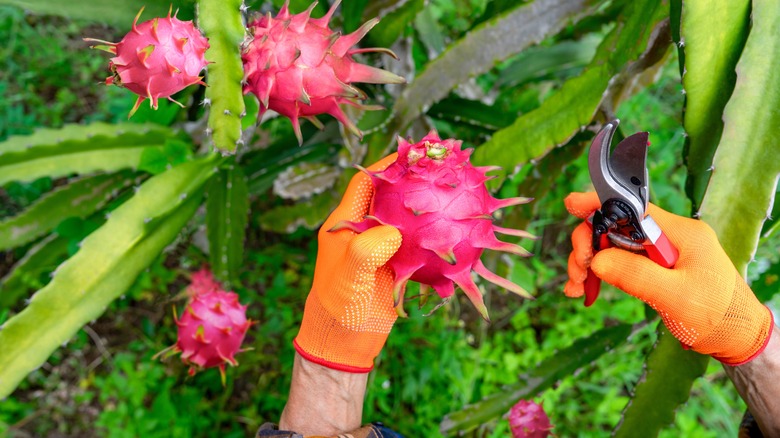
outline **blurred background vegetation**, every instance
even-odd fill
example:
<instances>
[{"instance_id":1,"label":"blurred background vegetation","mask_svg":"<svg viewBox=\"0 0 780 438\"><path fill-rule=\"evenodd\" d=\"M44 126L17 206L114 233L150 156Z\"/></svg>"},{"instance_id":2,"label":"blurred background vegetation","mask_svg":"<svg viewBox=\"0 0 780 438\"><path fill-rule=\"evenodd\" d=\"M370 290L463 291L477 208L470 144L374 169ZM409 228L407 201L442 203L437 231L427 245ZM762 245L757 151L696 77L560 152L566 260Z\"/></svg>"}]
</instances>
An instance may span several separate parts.
<instances>
[{"instance_id":1,"label":"blurred background vegetation","mask_svg":"<svg viewBox=\"0 0 780 438\"><path fill-rule=\"evenodd\" d=\"M294 351L292 346L313 274L316 251L316 227L297 227L260 214L295 202L278 196L270 182L254 180L243 262L232 287L249 306L248 317L261 322L250 330L246 343L255 349L239 356L240 367L228 369L228 384L223 389L217 370L206 371L190 378L179 360L155 361L150 357L176 340L171 307L184 304L177 296L188 284L188 273L210 263L202 218L197 216L101 318L91 322L0 403L0 435L19 436L191 437L198 436L238 437L251 435L264 422L277 420L286 400ZM537 396L552 419L556 436L604 437L615 427L642 373L645 358L655 342L657 322L641 303L606 286L598 303L589 309L563 295L572 220L561 201L569 193L590 188L584 152L593 132L583 131L567 144L517 172L501 189L501 196L544 194L528 206L517 207L505 217L542 238L522 243L536 255L529 259L491 259L538 298L529 303L503 291L489 290L485 300L494 323L487 325L465 300L456 301L427 317L410 304L410 318L399 320L370 377L364 420L382 422L409 437L436 436L443 417L500 390L582 337L604 327L633 324L629 340L560 379ZM0 140L33 133L39 127L58 128L70 123L123 122L136 97L123 89L101 85L107 73L107 57L87 49L82 36L118 41L127 29L82 20L29 12L0 2ZM567 25L561 32L509 58L463 84L428 110L424 124L412 133L435 126L443 137L455 137L476 148L519 115L536 109L563 84L583 71L626 2L607 2L590 21ZM652 201L675 213L689 216L692 206L685 192L683 104L678 53L669 45L649 76L614 108L624 134L648 129L652 145L649 154ZM508 7L510 2L479 0L430 0L403 24L393 48L402 58L393 69L407 76L441 54L447 46ZM719 364L710 360L706 374L695 381L690 399L660 434L664 437L735 437L744 406ZM92 216L63 220L55 230L68 247L25 277L25 286L33 290L45 285L57 264L78 250L76 244L103 223L105 214L121 202L121 195ZM144 105L129 122L172 126L191 134L197 149L204 109L196 104L204 90L191 87L176 99L190 104L183 110L162 100L156 113ZM33 181L8 183L0 189L0 219L13 216L68 179L44 177ZM297 149L288 119L267 119L248 141L250 152L278 144ZM777 237L763 241L750 274L754 279L777 265ZM367 17L366 1L345 2L335 25L354 28ZM0 276L8 275L33 244L0 252ZM509 434L505 419L496 418L480 426L474 436L504 437ZM0 324L25 306L20 302L0 308ZM318 146L341 141L331 128ZM254 2L255 10L272 10L281 4Z\"/></svg>"}]
</instances>

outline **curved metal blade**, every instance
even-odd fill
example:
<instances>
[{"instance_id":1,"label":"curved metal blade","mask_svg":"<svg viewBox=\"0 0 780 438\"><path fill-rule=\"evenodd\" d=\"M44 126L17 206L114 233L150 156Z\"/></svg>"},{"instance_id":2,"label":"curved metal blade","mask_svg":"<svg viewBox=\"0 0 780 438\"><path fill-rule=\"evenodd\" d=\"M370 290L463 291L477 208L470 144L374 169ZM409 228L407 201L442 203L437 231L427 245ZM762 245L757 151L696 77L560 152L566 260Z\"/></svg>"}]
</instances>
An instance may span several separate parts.
<instances>
[{"instance_id":1,"label":"curved metal blade","mask_svg":"<svg viewBox=\"0 0 780 438\"><path fill-rule=\"evenodd\" d=\"M611 199L619 199L629 204L635 211L636 216L640 218L644 217L647 202L646 185L647 178L645 165L646 159L646 137L647 133L639 133L646 135L642 145L644 149L644 155L640 155L638 160L635 155L639 150L638 146L641 135L636 134L624 140L616 149L616 153L620 152L618 158L610 157L610 147L614 133L620 121L616 119L605 125L592 141L588 157L588 164L591 180L602 204ZM637 190L631 180L632 174L641 165L642 170L640 185L644 185L644 191ZM625 144L628 139L632 140Z\"/></svg>"}]
</instances>

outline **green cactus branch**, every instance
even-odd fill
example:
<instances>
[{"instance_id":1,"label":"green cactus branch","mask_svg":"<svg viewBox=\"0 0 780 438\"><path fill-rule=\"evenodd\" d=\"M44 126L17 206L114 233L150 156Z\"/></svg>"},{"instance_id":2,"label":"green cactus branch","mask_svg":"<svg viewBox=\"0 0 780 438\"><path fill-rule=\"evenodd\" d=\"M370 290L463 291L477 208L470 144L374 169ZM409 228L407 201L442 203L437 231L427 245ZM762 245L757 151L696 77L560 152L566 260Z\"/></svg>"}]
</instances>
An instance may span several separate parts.
<instances>
[{"instance_id":1,"label":"green cactus branch","mask_svg":"<svg viewBox=\"0 0 780 438\"><path fill-rule=\"evenodd\" d=\"M245 107L242 90L243 68L240 52L245 33L245 26L243 20L243 0L198 0L198 25L209 40L210 46L205 55L207 60L212 63L208 66L207 80L209 85L206 91L206 102L209 106L208 127L214 146L223 153L234 154L240 142L242 130L241 119L245 114Z\"/></svg>"},{"instance_id":2,"label":"green cactus branch","mask_svg":"<svg viewBox=\"0 0 780 438\"><path fill-rule=\"evenodd\" d=\"M777 73L780 69L780 41L776 38L780 30L780 11L772 0L753 0L752 27L742 55L737 66L737 79L733 93L723 113L724 128L713 162L713 171L700 211L700 217L714 228L724 248L742 275L746 275L748 263L753 259L763 224L770 212L775 195L780 167L780 83L777 79Z\"/></svg>"},{"instance_id":3,"label":"green cactus branch","mask_svg":"<svg viewBox=\"0 0 780 438\"><path fill-rule=\"evenodd\" d=\"M104 134L103 126L97 126L98 135L90 135L90 129L79 132L63 130L63 139L56 137L56 133L49 130L30 136L28 144L18 137L10 139L8 144L0 144L0 185L13 181L30 181L44 176L59 177L75 174L86 174L103 171L108 172L128 168L137 168L141 163L145 151L150 148L164 148L166 141L173 133L167 128L133 128L127 131L123 128ZM20 143L26 146L20 148Z\"/></svg>"},{"instance_id":4,"label":"green cactus branch","mask_svg":"<svg viewBox=\"0 0 780 438\"><path fill-rule=\"evenodd\" d=\"M0 4L7 4L19 7L31 12L44 15L58 15L67 17L72 19L103 23L107 23L120 29L129 30L136 15L143 6L149 16L161 17L166 15L170 7L180 10L179 18L185 20L191 19L193 15L193 1L185 0L125 0L116 2L78 0L65 2L54 0L0 0Z\"/></svg>"},{"instance_id":5,"label":"green cactus branch","mask_svg":"<svg viewBox=\"0 0 780 438\"><path fill-rule=\"evenodd\" d=\"M753 0L752 27L737 67L737 78L733 93L725 107L723 132L714 157L714 169L701 205L701 218L713 227L724 249L743 277L755 252L763 224L769 213L775 195L780 168L780 134L777 129L780 124L780 86L774 73L780 68L780 41L775 37L780 30L780 12L771 0ZM704 373L709 357L683 350L677 340L661 326L658 344L648 359L646 376L637 386L634 398L624 413L622 423L615 435L635 437L638 430L652 437L674 417L674 410L687 399L694 380ZM683 17L687 3L683 3Z\"/></svg>"},{"instance_id":6,"label":"green cactus branch","mask_svg":"<svg viewBox=\"0 0 780 438\"><path fill-rule=\"evenodd\" d=\"M590 123L599 107L611 93L610 86L618 87L626 80L622 76L635 74L647 67L668 49L668 2L658 2L654 0L642 0L629 3L614 29L603 40L590 64L582 74L568 81L554 94L545 100L539 108L521 116L510 126L495 133L491 139L476 149L473 162L482 165L486 164L502 166L499 176L504 176L519 164L523 164L544 155L554 147L564 144L576 133Z\"/></svg>"},{"instance_id":7,"label":"green cactus branch","mask_svg":"<svg viewBox=\"0 0 780 438\"><path fill-rule=\"evenodd\" d=\"M682 81L686 96L684 119L684 127L687 135L685 156L689 174L686 183L686 189L696 212L709 182L711 162L723 130L723 110L732 92L736 79L735 67L742 51L750 26L749 22L750 0L734 0L714 8L707 2L684 2L681 15L679 49L684 55L684 69L682 73Z\"/></svg>"},{"instance_id":8,"label":"green cactus branch","mask_svg":"<svg viewBox=\"0 0 780 438\"><path fill-rule=\"evenodd\" d=\"M216 170L217 158L214 155L183 164L150 179L141 186L132 198L113 211L104 225L84 239L78 252L55 270L51 282L33 295L27 307L5 323L0 332L0 395L0 399L8 396L28 373L41 366L55 349L70 339L81 327L102 314L110 303L130 287L139 273L175 238L200 204L204 185Z\"/></svg>"},{"instance_id":9,"label":"green cactus branch","mask_svg":"<svg viewBox=\"0 0 780 438\"><path fill-rule=\"evenodd\" d=\"M80 179L58 188L44 196L20 214L0 221L0 250L4 250L22 245L32 241L52 230L63 220L70 217L77 217L82 218L91 214L101 207L112 198L112 192L132 184L132 172L123 172L118 174L106 175L99 175Z\"/></svg>"},{"instance_id":10,"label":"green cactus branch","mask_svg":"<svg viewBox=\"0 0 780 438\"><path fill-rule=\"evenodd\" d=\"M121 135L128 132L145 132L158 131L170 136L172 132L168 127L152 124L145 124L123 123L113 124L96 122L87 125L75 124L68 124L56 129L48 128L41 128L29 135L18 135L10 137L0 143L0 155L11 152L21 152L33 147L58 144L67 141L86 141L97 136L104 136L109 137Z\"/></svg>"},{"instance_id":11,"label":"green cactus branch","mask_svg":"<svg viewBox=\"0 0 780 438\"><path fill-rule=\"evenodd\" d=\"M242 169L233 162L219 171L211 181L207 190L207 215L206 219L209 244L209 257L212 271L219 280L223 281L227 288L234 287L238 279L239 271L243 264L245 236L249 212L249 196L246 177Z\"/></svg>"}]
</instances>

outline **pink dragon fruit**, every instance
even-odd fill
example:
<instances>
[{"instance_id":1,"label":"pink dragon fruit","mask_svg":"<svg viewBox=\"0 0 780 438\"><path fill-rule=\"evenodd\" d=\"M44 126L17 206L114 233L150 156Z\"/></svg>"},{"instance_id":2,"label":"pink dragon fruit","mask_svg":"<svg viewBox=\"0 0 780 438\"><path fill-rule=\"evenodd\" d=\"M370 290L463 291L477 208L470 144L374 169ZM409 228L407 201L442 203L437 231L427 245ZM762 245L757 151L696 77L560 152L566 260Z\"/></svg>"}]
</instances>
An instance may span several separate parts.
<instances>
[{"instance_id":1,"label":"pink dragon fruit","mask_svg":"<svg viewBox=\"0 0 780 438\"><path fill-rule=\"evenodd\" d=\"M208 268L204 268L193 273L191 277L191 283L189 287L189 292L191 296L198 295L213 291L222 290L220 283L215 279L213 274Z\"/></svg>"},{"instance_id":2,"label":"pink dragon fruit","mask_svg":"<svg viewBox=\"0 0 780 438\"><path fill-rule=\"evenodd\" d=\"M157 18L137 24L143 9L135 17L131 31L118 43L109 42L88 38L83 40L100 43L92 47L117 55L109 62L109 68L112 74L106 80L107 85L113 84L124 87L138 95L136 102L128 117L132 116L144 100L148 98L152 108L157 109L159 98L165 98L183 107L170 96L193 84L205 84L199 75L208 63L205 59L205 51L210 47L207 40L190 21L182 21L171 15L170 10L166 18Z\"/></svg>"},{"instance_id":3,"label":"pink dragon fruit","mask_svg":"<svg viewBox=\"0 0 780 438\"><path fill-rule=\"evenodd\" d=\"M545 438L551 435L550 431L553 427L549 418L545 412L542 405L528 400L520 400L509 410L508 419L513 438Z\"/></svg>"},{"instance_id":4,"label":"pink dragon fruit","mask_svg":"<svg viewBox=\"0 0 780 438\"><path fill-rule=\"evenodd\" d=\"M291 120L298 142L302 143L299 117L307 119L319 127L323 126L315 116L326 113L336 118L350 131L360 137L362 133L340 108L340 104L348 104L364 110L382 109L377 106L362 105L358 101L366 98L365 93L350 84L357 82L381 84L388 83L404 83L405 79L389 72L355 62L352 55L368 52L382 52L397 58L390 50L379 48L353 48L379 20L374 18L352 33L345 36L331 30L327 25L341 0L336 0L326 15L317 19L309 18L316 2L300 14L290 14L287 0L275 18L269 14L250 23L248 27L253 39L245 45L242 57L245 71L244 93L254 93L261 103L260 114L270 109L287 117Z\"/></svg>"},{"instance_id":5,"label":"pink dragon fruit","mask_svg":"<svg viewBox=\"0 0 780 438\"><path fill-rule=\"evenodd\" d=\"M190 365L189 374L193 375L199 370L218 366L224 382L225 378L225 364L238 365L234 355L242 351L241 346L248 329L254 323L246 318L246 305L240 305L237 293L224 291L214 279L210 271L205 269L194 273L189 290L191 297L181 318L177 316L174 307L174 316L178 329L178 338L176 344L157 354L164 354L166 358L174 354L181 353L181 358L184 363Z\"/></svg>"},{"instance_id":6,"label":"pink dragon fruit","mask_svg":"<svg viewBox=\"0 0 780 438\"><path fill-rule=\"evenodd\" d=\"M494 199L488 192L484 182L490 179L485 173L496 167L474 167L469 161L471 150L460 150L461 142L453 139L441 140L436 131L432 131L419 142L412 144L398 137L398 159L384 171L372 172L359 168L372 178L375 189L369 215L360 223L345 221L338 222L330 231L349 229L359 233L380 224L389 224L399 229L403 237L401 248L388 262L395 274L393 291L397 313L405 317L402 303L407 282L411 280L421 283L422 295L426 297L431 286L447 303L454 292L454 283L463 290L482 316L489 321L488 313L481 292L470 276L472 270L484 278L525 298L534 299L531 295L519 286L489 271L480 260L484 248L509 252L522 256L530 256L529 252L517 245L499 241L494 232L522 237L534 237L524 231L493 226L492 215L497 209L531 201L527 198Z\"/></svg>"}]
</instances>

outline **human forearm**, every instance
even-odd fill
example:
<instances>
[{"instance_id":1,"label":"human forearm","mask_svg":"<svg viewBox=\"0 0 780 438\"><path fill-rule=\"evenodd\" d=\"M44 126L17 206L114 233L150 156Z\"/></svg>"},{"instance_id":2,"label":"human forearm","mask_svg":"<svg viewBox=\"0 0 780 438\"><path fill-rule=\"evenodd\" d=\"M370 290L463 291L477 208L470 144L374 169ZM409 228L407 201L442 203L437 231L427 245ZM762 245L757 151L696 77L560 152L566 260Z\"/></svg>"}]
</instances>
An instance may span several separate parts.
<instances>
[{"instance_id":1,"label":"human forearm","mask_svg":"<svg viewBox=\"0 0 780 438\"><path fill-rule=\"evenodd\" d=\"M289 398L281 417L279 426L281 430L290 430L302 434L335 435L356 429L361 426L363 402L367 383L367 374L348 373L327 368L306 360L296 353L295 357Z\"/></svg>"},{"instance_id":2,"label":"human forearm","mask_svg":"<svg viewBox=\"0 0 780 438\"><path fill-rule=\"evenodd\" d=\"M737 366L724 366L727 373L759 425L765 436L780 436L780 328L775 326L765 350L750 362Z\"/></svg>"}]
</instances>

